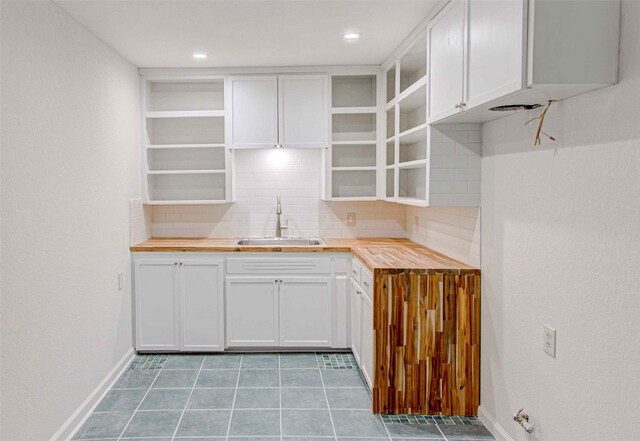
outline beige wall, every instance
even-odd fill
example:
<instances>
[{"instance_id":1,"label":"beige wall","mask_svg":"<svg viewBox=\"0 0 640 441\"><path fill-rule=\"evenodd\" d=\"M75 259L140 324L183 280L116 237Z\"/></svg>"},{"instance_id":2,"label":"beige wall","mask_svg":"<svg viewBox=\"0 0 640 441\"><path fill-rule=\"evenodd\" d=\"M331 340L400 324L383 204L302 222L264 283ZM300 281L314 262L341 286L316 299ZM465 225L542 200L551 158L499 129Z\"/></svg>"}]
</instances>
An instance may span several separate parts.
<instances>
[{"instance_id":1,"label":"beige wall","mask_svg":"<svg viewBox=\"0 0 640 441\"><path fill-rule=\"evenodd\" d=\"M129 199L140 197L139 81L137 70L49 1L2 2L1 40L2 68L1 76L2 106L1 220L2 342L0 439L15 441L48 441L132 346L130 290L117 290L117 273L129 269Z\"/></svg>"}]
</instances>

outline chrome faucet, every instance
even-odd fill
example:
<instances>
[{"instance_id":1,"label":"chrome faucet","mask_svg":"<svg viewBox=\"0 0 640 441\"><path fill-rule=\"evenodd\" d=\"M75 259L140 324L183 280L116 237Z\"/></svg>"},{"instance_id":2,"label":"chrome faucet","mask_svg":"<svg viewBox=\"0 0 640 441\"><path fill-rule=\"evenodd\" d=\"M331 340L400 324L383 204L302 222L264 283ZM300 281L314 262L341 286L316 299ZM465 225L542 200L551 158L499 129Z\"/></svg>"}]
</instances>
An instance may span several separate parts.
<instances>
[{"instance_id":1,"label":"chrome faucet","mask_svg":"<svg viewBox=\"0 0 640 441\"><path fill-rule=\"evenodd\" d=\"M288 229L288 224L286 220L283 225L280 217L282 213L281 202L281 197L279 193L277 196L276 219L276 230L275 234L277 238L281 238L282 236L282 231Z\"/></svg>"}]
</instances>

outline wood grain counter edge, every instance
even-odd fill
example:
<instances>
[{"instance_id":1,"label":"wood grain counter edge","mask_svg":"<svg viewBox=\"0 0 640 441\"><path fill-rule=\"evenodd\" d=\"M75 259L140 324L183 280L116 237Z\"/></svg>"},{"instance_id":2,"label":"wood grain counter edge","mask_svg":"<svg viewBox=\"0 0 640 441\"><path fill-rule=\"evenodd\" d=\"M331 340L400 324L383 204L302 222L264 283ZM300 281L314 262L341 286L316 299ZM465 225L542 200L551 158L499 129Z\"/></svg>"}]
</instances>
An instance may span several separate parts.
<instances>
[{"instance_id":1,"label":"wood grain counter edge","mask_svg":"<svg viewBox=\"0 0 640 441\"><path fill-rule=\"evenodd\" d=\"M152 238L129 247L131 252L281 252L285 253L326 252L350 252L368 268L374 275L381 274L398 274L402 273L423 274L448 273L457 274L481 274L479 269L465 264L441 253L406 239L382 238L340 239L325 239L327 246L284 247L262 246L239 246L230 244L233 239L229 238Z\"/></svg>"}]
</instances>

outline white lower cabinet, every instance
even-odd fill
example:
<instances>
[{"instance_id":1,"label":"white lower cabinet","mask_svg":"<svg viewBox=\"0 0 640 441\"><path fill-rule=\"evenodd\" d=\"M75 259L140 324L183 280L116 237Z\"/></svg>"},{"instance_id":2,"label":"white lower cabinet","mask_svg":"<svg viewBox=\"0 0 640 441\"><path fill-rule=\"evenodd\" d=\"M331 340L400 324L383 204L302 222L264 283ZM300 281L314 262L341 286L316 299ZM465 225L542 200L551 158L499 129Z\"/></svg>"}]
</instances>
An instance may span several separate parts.
<instances>
[{"instance_id":1,"label":"white lower cabinet","mask_svg":"<svg viewBox=\"0 0 640 441\"><path fill-rule=\"evenodd\" d=\"M343 253L322 257L309 253L283 257L283 253L240 253L189 253L156 252L152 253L133 253L135 314L135 347L140 352L207 352L222 351L226 348L329 348L344 349L349 347L349 270L350 254Z\"/></svg>"},{"instance_id":2,"label":"white lower cabinet","mask_svg":"<svg viewBox=\"0 0 640 441\"><path fill-rule=\"evenodd\" d=\"M361 291L355 281L352 280L350 294L350 333L351 349L358 363L360 363L360 359L361 345L360 341L361 325Z\"/></svg>"},{"instance_id":3,"label":"white lower cabinet","mask_svg":"<svg viewBox=\"0 0 640 441\"><path fill-rule=\"evenodd\" d=\"M333 294L331 277L227 277L227 347L331 347L333 332Z\"/></svg>"},{"instance_id":4,"label":"white lower cabinet","mask_svg":"<svg viewBox=\"0 0 640 441\"><path fill-rule=\"evenodd\" d=\"M371 299L364 292L361 297L361 327L360 344L361 346L360 365L365 378L370 388L373 386L373 360L374 354L373 337L374 333L373 320L373 305Z\"/></svg>"},{"instance_id":5,"label":"white lower cabinet","mask_svg":"<svg viewBox=\"0 0 640 441\"><path fill-rule=\"evenodd\" d=\"M245 347L278 346L278 279L274 277L227 277L226 281L227 321L227 346L234 347Z\"/></svg>"},{"instance_id":6,"label":"white lower cabinet","mask_svg":"<svg viewBox=\"0 0 640 441\"><path fill-rule=\"evenodd\" d=\"M135 259L135 299L136 349L140 351L223 351L224 347L223 262L216 259L178 260L174 258L158 259Z\"/></svg>"},{"instance_id":7,"label":"white lower cabinet","mask_svg":"<svg viewBox=\"0 0 640 441\"><path fill-rule=\"evenodd\" d=\"M372 291L373 280L372 276L359 262L354 259L352 263L352 267L358 270L352 273L350 299L350 332L351 348L354 355L369 387L373 387L374 370L373 372L375 351L373 314ZM361 288L361 283L366 285L367 289Z\"/></svg>"},{"instance_id":8,"label":"white lower cabinet","mask_svg":"<svg viewBox=\"0 0 640 441\"><path fill-rule=\"evenodd\" d=\"M179 291L181 302L180 314L181 334L181 351L224 351L224 343L223 262L219 260L182 260L179 264L179 279L182 285Z\"/></svg>"},{"instance_id":9,"label":"white lower cabinet","mask_svg":"<svg viewBox=\"0 0 640 441\"><path fill-rule=\"evenodd\" d=\"M332 347L333 324L332 277L308 278L289 278L279 279L279 299L280 305L279 309L280 329L279 341L281 346L320 347Z\"/></svg>"},{"instance_id":10,"label":"white lower cabinet","mask_svg":"<svg viewBox=\"0 0 640 441\"><path fill-rule=\"evenodd\" d=\"M180 349L179 336L179 300L176 294L177 288L177 262L173 259L158 259L144 260L135 261L135 299L136 349L141 350L176 351Z\"/></svg>"}]
</instances>

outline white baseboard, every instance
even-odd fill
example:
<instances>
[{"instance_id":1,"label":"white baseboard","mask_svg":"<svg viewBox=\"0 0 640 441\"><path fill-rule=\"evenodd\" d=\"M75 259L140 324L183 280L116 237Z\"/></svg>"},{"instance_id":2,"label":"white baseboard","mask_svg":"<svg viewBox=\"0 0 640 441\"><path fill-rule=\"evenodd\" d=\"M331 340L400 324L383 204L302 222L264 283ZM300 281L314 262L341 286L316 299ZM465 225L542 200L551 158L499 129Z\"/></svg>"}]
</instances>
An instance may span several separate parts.
<instances>
[{"instance_id":1,"label":"white baseboard","mask_svg":"<svg viewBox=\"0 0 640 441\"><path fill-rule=\"evenodd\" d=\"M61 427L50 439L50 441L66 441L70 440L77 430L83 424L106 393L129 365L135 355L133 346L123 356L114 367Z\"/></svg>"},{"instance_id":2,"label":"white baseboard","mask_svg":"<svg viewBox=\"0 0 640 441\"><path fill-rule=\"evenodd\" d=\"M514 441L512 437L508 435L504 429L497 421L494 417L487 409L480 405L478 408L478 418L491 433L497 441Z\"/></svg>"}]
</instances>

